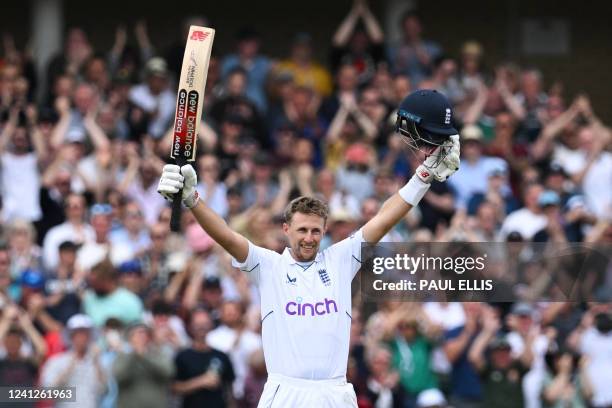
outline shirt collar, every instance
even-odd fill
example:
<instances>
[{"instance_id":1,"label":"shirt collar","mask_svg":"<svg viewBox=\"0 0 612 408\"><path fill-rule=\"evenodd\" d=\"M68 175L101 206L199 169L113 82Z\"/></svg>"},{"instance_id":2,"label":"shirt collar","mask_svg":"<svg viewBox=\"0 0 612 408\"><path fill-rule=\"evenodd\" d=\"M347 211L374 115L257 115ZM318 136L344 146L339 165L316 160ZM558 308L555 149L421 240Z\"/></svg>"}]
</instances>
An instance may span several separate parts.
<instances>
[{"instance_id":1,"label":"shirt collar","mask_svg":"<svg viewBox=\"0 0 612 408\"><path fill-rule=\"evenodd\" d=\"M289 265L293 265L298 263L298 261L294 259L294 258L291 253L290 247L286 247L282 254L283 257L287 260ZM321 252L318 252L313 262L317 263L321 262Z\"/></svg>"}]
</instances>

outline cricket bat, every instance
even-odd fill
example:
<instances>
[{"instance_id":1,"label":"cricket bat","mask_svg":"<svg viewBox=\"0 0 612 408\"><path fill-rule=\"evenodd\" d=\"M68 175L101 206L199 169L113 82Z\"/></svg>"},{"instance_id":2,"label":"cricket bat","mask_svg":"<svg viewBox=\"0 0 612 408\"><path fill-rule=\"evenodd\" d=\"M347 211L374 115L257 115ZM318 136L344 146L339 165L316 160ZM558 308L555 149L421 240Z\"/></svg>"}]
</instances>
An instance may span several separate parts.
<instances>
[{"instance_id":1,"label":"cricket bat","mask_svg":"<svg viewBox=\"0 0 612 408\"><path fill-rule=\"evenodd\" d=\"M188 34L178 87L176 109L170 158L179 166L195 161L196 151L196 145L201 118L205 87L215 30L210 28L198 26L191 26ZM172 231L176 232L180 231L181 207L182 190L174 196L170 226Z\"/></svg>"}]
</instances>

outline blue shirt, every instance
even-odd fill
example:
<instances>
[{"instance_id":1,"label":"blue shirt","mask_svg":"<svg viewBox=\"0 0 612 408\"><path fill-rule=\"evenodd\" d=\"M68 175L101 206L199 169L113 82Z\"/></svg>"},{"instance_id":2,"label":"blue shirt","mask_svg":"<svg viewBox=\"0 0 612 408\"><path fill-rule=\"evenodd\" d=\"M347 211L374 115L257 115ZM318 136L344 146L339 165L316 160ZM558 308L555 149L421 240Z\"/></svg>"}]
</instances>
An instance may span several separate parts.
<instances>
[{"instance_id":1,"label":"blue shirt","mask_svg":"<svg viewBox=\"0 0 612 408\"><path fill-rule=\"evenodd\" d=\"M509 169L506 161L500 158L483 156L475 163L470 163L466 160L461 160L460 167L458 171L447 182L457 194L457 206L460 208L466 208L471 197L477 193L485 193L488 189L488 181L489 175L493 170L502 169ZM503 188L509 192L509 185Z\"/></svg>"},{"instance_id":2,"label":"blue shirt","mask_svg":"<svg viewBox=\"0 0 612 408\"><path fill-rule=\"evenodd\" d=\"M469 342L467 346L457 360L452 364L451 379L451 394L458 397L474 400L480 400L482 397L482 387L479 376L475 369L469 361L467 355L475 337L473 337ZM445 333L445 341L454 339L460 336L465 326L461 326L450 330Z\"/></svg>"},{"instance_id":3,"label":"blue shirt","mask_svg":"<svg viewBox=\"0 0 612 408\"><path fill-rule=\"evenodd\" d=\"M223 58L221 65L221 74L224 81L230 72L237 67L241 67L247 71L247 82L246 93L247 97L255 103L261 112L267 111L267 101L265 91L265 85L267 76L271 66L270 60L266 57L260 56L256 56L248 66L241 64L240 57L236 54L231 54Z\"/></svg>"}]
</instances>

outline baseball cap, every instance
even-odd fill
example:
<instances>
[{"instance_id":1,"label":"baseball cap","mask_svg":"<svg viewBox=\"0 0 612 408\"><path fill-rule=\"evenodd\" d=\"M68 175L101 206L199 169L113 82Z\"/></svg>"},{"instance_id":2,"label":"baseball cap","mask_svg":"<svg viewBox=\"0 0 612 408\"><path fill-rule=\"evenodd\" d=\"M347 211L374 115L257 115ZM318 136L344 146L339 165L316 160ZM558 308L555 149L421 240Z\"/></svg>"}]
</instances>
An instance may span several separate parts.
<instances>
[{"instance_id":1,"label":"baseball cap","mask_svg":"<svg viewBox=\"0 0 612 408\"><path fill-rule=\"evenodd\" d=\"M68 320L66 325L67 329L71 331L81 329L92 329L94 325L92 319L88 316L84 314L75 314Z\"/></svg>"},{"instance_id":2,"label":"baseball cap","mask_svg":"<svg viewBox=\"0 0 612 408\"><path fill-rule=\"evenodd\" d=\"M141 275L142 273L142 266L140 261L135 259L125 261L120 264L118 268L118 272L121 274L136 274Z\"/></svg>"},{"instance_id":3,"label":"baseball cap","mask_svg":"<svg viewBox=\"0 0 612 408\"><path fill-rule=\"evenodd\" d=\"M65 141L69 143L83 143L85 139L86 135L84 130L82 128L78 127L73 127L69 128L67 132L66 131Z\"/></svg>"},{"instance_id":4,"label":"baseball cap","mask_svg":"<svg viewBox=\"0 0 612 408\"><path fill-rule=\"evenodd\" d=\"M347 223L356 221L352 214L344 208L338 208L330 214L329 218L331 223L347 222L345 223Z\"/></svg>"},{"instance_id":5,"label":"baseball cap","mask_svg":"<svg viewBox=\"0 0 612 408\"><path fill-rule=\"evenodd\" d=\"M555 205L555 206L560 204L560 198L558 194L554 191L550 190L545 190L539 195L538 200L538 206L543 207Z\"/></svg>"},{"instance_id":6,"label":"baseball cap","mask_svg":"<svg viewBox=\"0 0 612 408\"><path fill-rule=\"evenodd\" d=\"M496 337L490 342L489 347L491 350L495 350L506 349L508 350L512 348L506 337L502 335Z\"/></svg>"},{"instance_id":7,"label":"baseball cap","mask_svg":"<svg viewBox=\"0 0 612 408\"><path fill-rule=\"evenodd\" d=\"M192 251L197 252L204 252L212 248L214 244L214 240L201 228L199 224L193 223L187 227L186 234L186 239L188 244Z\"/></svg>"},{"instance_id":8,"label":"baseball cap","mask_svg":"<svg viewBox=\"0 0 612 408\"><path fill-rule=\"evenodd\" d=\"M110 204L104 203L96 203L91 207L91 211L90 211L92 216L99 215L108 215L112 213L112 207Z\"/></svg>"},{"instance_id":9,"label":"baseball cap","mask_svg":"<svg viewBox=\"0 0 612 408\"><path fill-rule=\"evenodd\" d=\"M167 63L163 58L159 57L154 57L147 61L145 68L147 75L151 75L166 76L168 73Z\"/></svg>"},{"instance_id":10,"label":"baseball cap","mask_svg":"<svg viewBox=\"0 0 612 408\"><path fill-rule=\"evenodd\" d=\"M580 207L585 207L587 206L585 198L583 195L578 194L573 196L569 198L566 204L566 209L569 210L573 210Z\"/></svg>"},{"instance_id":11,"label":"baseball cap","mask_svg":"<svg viewBox=\"0 0 612 408\"><path fill-rule=\"evenodd\" d=\"M26 269L21 273L20 280L21 285L32 289L41 290L45 287L45 278L42 272L38 270L30 269Z\"/></svg>"},{"instance_id":12,"label":"baseball cap","mask_svg":"<svg viewBox=\"0 0 612 408\"><path fill-rule=\"evenodd\" d=\"M364 144L360 143L355 143L348 148L345 153L345 157L347 161L353 163L368 164L369 162L370 152Z\"/></svg>"},{"instance_id":13,"label":"baseball cap","mask_svg":"<svg viewBox=\"0 0 612 408\"><path fill-rule=\"evenodd\" d=\"M220 289L221 287L221 283L219 278L215 276L208 276L204 281L202 286L206 289Z\"/></svg>"},{"instance_id":14,"label":"baseball cap","mask_svg":"<svg viewBox=\"0 0 612 408\"><path fill-rule=\"evenodd\" d=\"M492 167L487 173L488 177L499 176L506 176L507 174L507 167L501 162L496 162Z\"/></svg>"},{"instance_id":15,"label":"baseball cap","mask_svg":"<svg viewBox=\"0 0 612 408\"><path fill-rule=\"evenodd\" d=\"M460 133L463 141L481 141L483 137L483 133L481 129L481 128L475 125L467 125L462 128L462 129Z\"/></svg>"},{"instance_id":16,"label":"baseball cap","mask_svg":"<svg viewBox=\"0 0 612 408\"><path fill-rule=\"evenodd\" d=\"M429 407L445 405L446 404L446 400L444 396L440 390L436 389L428 389L419 393L417 399L417 404L419 408L425 408Z\"/></svg>"},{"instance_id":17,"label":"baseball cap","mask_svg":"<svg viewBox=\"0 0 612 408\"><path fill-rule=\"evenodd\" d=\"M459 133L453 126L452 113L452 107L446 96L435 90L422 89L409 94L401 103L398 115L414 122L421 128L436 135L452 136Z\"/></svg>"},{"instance_id":18,"label":"baseball cap","mask_svg":"<svg viewBox=\"0 0 612 408\"><path fill-rule=\"evenodd\" d=\"M152 328L146 323L141 321L137 321L130 324L129 324L125 330L125 334L128 339L136 329L142 328L146 329L150 334L152 330Z\"/></svg>"},{"instance_id":19,"label":"baseball cap","mask_svg":"<svg viewBox=\"0 0 612 408\"><path fill-rule=\"evenodd\" d=\"M551 163L547 170L546 174L547 176L554 175L561 175L567 178L567 174L565 170L560 164L554 162L552 163Z\"/></svg>"},{"instance_id":20,"label":"baseball cap","mask_svg":"<svg viewBox=\"0 0 612 408\"><path fill-rule=\"evenodd\" d=\"M522 316L530 316L534 313L534 308L529 304L525 302L519 302L514 304L511 310L511 313L515 315Z\"/></svg>"}]
</instances>

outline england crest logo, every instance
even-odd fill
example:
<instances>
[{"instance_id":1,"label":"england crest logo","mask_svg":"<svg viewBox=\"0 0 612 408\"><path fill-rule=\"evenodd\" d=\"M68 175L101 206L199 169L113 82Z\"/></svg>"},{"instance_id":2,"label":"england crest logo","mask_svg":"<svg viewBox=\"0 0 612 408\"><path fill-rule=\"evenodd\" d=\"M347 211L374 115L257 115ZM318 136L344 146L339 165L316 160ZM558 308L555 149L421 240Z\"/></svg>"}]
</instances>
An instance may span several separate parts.
<instances>
[{"instance_id":1,"label":"england crest logo","mask_svg":"<svg viewBox=\"0 0 612 408\"><path fill-rule=\"evenodd\" d=\"M326 270L324 269L320 269L318 272L320 278L322 282L325 286L329 286L331 285L331 281L329 276Z\"/></svg>"}]
</instances>

